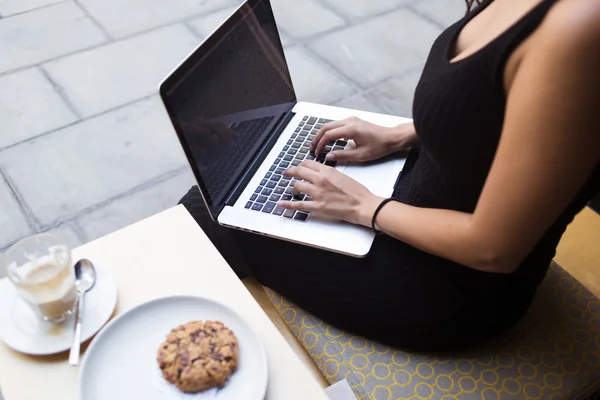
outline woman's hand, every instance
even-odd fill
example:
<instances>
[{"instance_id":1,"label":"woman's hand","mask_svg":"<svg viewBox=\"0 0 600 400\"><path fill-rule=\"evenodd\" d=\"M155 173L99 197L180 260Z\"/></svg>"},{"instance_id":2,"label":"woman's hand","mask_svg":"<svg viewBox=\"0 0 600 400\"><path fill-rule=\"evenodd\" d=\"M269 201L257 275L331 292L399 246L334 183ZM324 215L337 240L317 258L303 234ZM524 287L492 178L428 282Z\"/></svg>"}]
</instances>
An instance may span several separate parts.
<instances>
[{"instance_id":1,"label":"woman's hand","mask_svg":"<svg viewBox=\"0 0 600 400\"><path fill-rule=\"evenodd\" d=\"M294 192L300 192L312 197L312 201L280 201L277 205L283 208L297 210L321 213L330 218L342 220L359 225L370 226L373 213L383 199L374 195L363 185L333 168L314 161L305 160L296 167L290 168L284 171L284 176L297 178L305 180L294 184Z\"/></svg>"},{"instance_id":2,"label":"woman's hand","mask_svg":"<svg viewBox=\"0 0 600 400\"><path fill-rule=\"evenodd\" d=\"M357 147L351 149L332 151L326 156L326 160L345 161L356 161L363 162L376 160L400 150L407 148L417 143L418 141L413 123L402 124L393 128L379 126L354 117L339 121L335 121L325 124L313 139L310 149L319 155L329 142L339 139L352 139Z\"/></svg>"}]
</instances>

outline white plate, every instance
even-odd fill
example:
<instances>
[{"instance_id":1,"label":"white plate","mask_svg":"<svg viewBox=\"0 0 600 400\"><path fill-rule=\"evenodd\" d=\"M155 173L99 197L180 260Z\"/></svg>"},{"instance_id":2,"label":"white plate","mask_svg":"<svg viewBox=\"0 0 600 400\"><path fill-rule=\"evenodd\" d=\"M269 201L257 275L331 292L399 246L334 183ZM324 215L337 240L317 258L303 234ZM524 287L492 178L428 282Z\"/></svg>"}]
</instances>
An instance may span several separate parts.
<instances>
[{"instance_id":1,"label":"white plate","mask_svg":"<svg viewBox=\"0 0 600 400\"><path fill-rule=\"evenodd\" d=\"M8 346L19 352L34 355L47 355L69 350L73 340L73 328L74 320L73 316L61 323L57 324L41 321L21 298L13 284L6 278L0 280L0 339ZM110 318L115 308L117 300L117 290L114 280L107 270L95 264L98 279L93 288L86 293L82 318L82 342L86 341L99 331Z\"/></svg>"},{"instance_id":2,"label":"white plate","mask_svg":"<svg viewBox=\"0 0 600 400\"><path fill-rule=\"evenodd\" d=\"M87 350L82 363L77 388L79 400L112 400L151 399L156 400L185 399L204 400L208 399L229 400L262 400L266 394L267 376L267 363L266 354L261 341L241 317L229 308L213 300L190 296L177 296L156 299L138 306L119 316L112 321L96 336ZM239 366L220 390L215 388L195 394L184 394L164 379L156 361L157 350L170 331L177 326L195 320L218 320L234 331L239 343Z\"/></svg>"}]
</instances>

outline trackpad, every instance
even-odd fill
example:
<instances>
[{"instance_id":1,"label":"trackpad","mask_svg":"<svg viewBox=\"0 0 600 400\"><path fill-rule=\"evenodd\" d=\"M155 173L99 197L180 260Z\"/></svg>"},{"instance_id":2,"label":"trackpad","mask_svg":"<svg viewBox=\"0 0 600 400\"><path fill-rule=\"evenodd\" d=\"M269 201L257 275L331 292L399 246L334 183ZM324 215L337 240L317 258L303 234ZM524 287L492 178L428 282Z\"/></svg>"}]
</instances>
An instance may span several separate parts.
<instances>
[{"instance_id":1,"label":"trackpad","mask_svg":"<svg viewBox=\"0 0 600 400\"><path fill-rule=\"evenodd\" d=\"M384 159L366 163L356 163L352 162L347 165L343 171L344 174L354 179L368 188L373 194L384 197L389 196L396 180L397 174L394 167L398 158L389 157Z\"/></svg>"}]
</instances>

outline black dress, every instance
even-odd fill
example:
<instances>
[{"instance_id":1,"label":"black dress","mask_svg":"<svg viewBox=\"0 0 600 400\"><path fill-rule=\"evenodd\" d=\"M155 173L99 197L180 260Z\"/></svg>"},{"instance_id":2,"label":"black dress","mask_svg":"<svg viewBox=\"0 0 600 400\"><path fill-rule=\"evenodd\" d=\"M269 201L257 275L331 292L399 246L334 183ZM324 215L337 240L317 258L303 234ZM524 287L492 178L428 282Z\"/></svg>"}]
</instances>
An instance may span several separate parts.
<instances>
[{"instance_id":1,"label":"black dress","mask_svg":"<svg viewBox=\"0 0 600 400\"><path fill-rule=\"evenodd\" d=\"M259 281L320 318L338 327L393 346L419 350L441 350L472 343L509 327L518 321L526 311L554 255L556 246L567 225L600 188L600 165L584 187L546 233L515 273L509 275L485 273L421 251L405 243L384 235L376 238L368 258L359 259L221 227L209 218L197 188L193 187L181 201L191 213L238 275L252 274ZM449 27L434 43L416 91L414 101L414 121L421 145L413 150L394 195L399 200L415 206L456 210L470 213L474 210L497 148L502 128L506 102L502 81L504 66L510 54L541 22L555 0L545 0L490 44L470 57L455 63L448 62L456 38L464 25L486 5Z\"/></svg>"}]
</instances>

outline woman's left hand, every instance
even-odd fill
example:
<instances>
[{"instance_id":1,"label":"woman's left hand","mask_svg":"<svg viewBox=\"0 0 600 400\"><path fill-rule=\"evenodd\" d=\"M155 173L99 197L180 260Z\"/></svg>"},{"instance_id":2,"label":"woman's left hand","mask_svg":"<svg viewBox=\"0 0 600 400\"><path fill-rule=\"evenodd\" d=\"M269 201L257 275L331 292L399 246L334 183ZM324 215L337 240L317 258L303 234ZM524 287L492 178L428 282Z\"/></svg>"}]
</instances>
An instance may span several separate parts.
<instances>
[{"instance_id":1,"label":"woman's left hand","mask_svg":"<svg viewBox=\"0 0 600 400\"><path fill-rule=\"evenodd\" d=\"M278 206L289 209L313 212L325 215L330 218L342 220L355 224L370 227L373 213L383 199L374 195L363 185L333 168L314 161L306 160L296 167L290 168L284 171L284 176L298 178L303 180L294 184L294 193L300 192L312 197L312 201L278 201Z\"/></svg>"}]
</instances>

